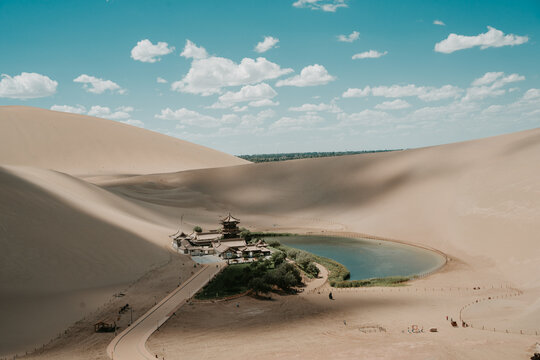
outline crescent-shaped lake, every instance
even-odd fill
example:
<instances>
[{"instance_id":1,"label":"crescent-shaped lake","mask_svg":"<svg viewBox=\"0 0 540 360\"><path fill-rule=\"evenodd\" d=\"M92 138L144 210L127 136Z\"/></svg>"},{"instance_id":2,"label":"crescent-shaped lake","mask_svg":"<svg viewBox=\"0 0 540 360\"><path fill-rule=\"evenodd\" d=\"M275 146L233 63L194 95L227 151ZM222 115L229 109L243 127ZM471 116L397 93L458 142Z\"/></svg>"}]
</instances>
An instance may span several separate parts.
<instances>
[{"instance_id":1,"label":"crescent-shaped lake","mask_svg":"<svg viewBox=\"0 0 540 360\"><path fill-rule=\"evenodd\" d=\"M392 276L410 276L424 274L441 267L445 262L445 258L439 253L418 247L395 242L366 239L356 239L328 236L286 236L277 238L266 238L267 241L276 240L285 245L307 251L314 254L332 259L346 266L351 275L350 280L359 280Z\"/></svg>"}]
</instances>

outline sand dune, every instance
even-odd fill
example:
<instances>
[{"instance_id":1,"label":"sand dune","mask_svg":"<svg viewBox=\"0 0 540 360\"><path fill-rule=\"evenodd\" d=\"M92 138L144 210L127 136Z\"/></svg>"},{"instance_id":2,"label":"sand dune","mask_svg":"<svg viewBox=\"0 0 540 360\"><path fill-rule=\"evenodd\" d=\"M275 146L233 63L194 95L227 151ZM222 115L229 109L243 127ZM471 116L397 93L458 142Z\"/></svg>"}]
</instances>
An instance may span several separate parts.
<instances>
[{"instance_id":1,"label":"sand dune","mask_svg":"<svg viewBox=\"0 0 540 360\"><path fill-rule=\"evenodd\" d=\"M507 135L454 144L405 151L272 163L252 164L243 166L134 177L108 183L109 189L152 201L144 190L145 184L158 183L163 187L153 191L151 197L158 200L160 191L168 194L167 203L173 206L176 193L178 208L188 203L220 211L231 209L246 221L261 225L296 226L312 218L311 226L316 228L317 218L324 224L339 223L346 229L427 245L441 250L480 267L490 267L521 286L534 287L540 283L540 274L536 271L540 257L537 235L540 231L540 170L535 164L540 155L540 129Z\"/></svg>"},{"instance_id":2,"label":"sand dune","mask_svg":"<svg viewBox=\"0 0 540 360\"><path fill-rule=\"evenodd\" d=\"M84 175L113 174L141 174L178 171L189 169L237 165L249 162L227 154L195 144L118 122L93 117L20 106L0 106L0 165L20 165L51 169L71 174Z\"/></svg>"},{"instance_id":3,"label":"sand dune","mask_svg":"<svg viewBox=\"0 0 540 360\"><path fill-rule=\"evenodd\" d=\"M4 352L21 349L48 338L103 302L116 290L169 259L167 233L176 228L183 213L187 229L196 224L214 228L219 216L229 211L242 219L242 225L257 229L311 231L356 231L428 246L446 252L461 266L434 277L438 284L469 286L481 282L509 282L527 291L519 306L509 305L517 325L540 322L540 304L536 301L540 286L538 233L540 229L540 169L535 165L540 155L540 129L473 141L406 151L259 164L249 164L239 159L210 149L111 121L26 107L0 107L0 114L0 277L0 309L2 318L0 347ZM484 316L483 312L475 309L470 316Z\"/></svg>"},{"instance_id":4,"label":"sand dune","mask_svg":"<svg viewBox=\"0 0 540 360\"><path fill-rule=\"evenodd\" d=\"M25 351L43 343L109 299L112 294L140 277L153 268L169 261L168 237L169 229L174 226L165 216L156 216L151 209L144 208L117 197L99 188L67 175L43 169L12 167L0 167L0 280L0 334L0 348L2 352Z\"/></svg>"}]
</instances>

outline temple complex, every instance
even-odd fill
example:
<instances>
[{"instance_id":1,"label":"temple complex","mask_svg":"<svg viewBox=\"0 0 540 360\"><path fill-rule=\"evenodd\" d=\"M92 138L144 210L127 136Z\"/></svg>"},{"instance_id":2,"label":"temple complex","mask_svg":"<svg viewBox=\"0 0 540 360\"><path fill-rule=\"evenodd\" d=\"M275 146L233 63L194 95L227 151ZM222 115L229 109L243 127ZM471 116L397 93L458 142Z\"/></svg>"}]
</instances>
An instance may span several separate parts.
<instances>
[{"instance_id":1,"label":"temple complex","mask_svg":"<svg viewBox=\"0 0 540 360\"><path fill-rule=\"evenodd\" d=\"M271 252L264 241L260 240L252 244L248 244L240 235L240 230L238 226L240 220L234 217L229 213L226 217L220 220L222 227L219 229L202 232L193 232L189 234L184 233L180 228L175 234L169 236L172 238L172 245L178 252L192 256L215 255L227 260L250 259L263 256L269 256Z\"/></svg>"}]
</instances>

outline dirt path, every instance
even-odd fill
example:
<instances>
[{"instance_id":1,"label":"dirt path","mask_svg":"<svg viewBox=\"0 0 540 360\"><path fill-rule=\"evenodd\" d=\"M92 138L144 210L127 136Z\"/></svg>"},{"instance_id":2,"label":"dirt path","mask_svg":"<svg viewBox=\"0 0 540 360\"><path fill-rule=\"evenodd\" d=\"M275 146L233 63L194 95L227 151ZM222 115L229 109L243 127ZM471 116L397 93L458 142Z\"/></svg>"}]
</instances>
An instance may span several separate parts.
<instances>
[{"instance_id":1,"label":"dirt path","mask_svg":"<svg viewBox=\"0 0 540 360\"><path fill-rule=\"evenodd\" d=\"M224 267L225 263L214 264L206 265L181 286L170 294L136 321L128 328L121 333L111 342L107 348L107 354L112 359L136 360L137 359L153 359L155 358L147 349L145 344L150 335L155 331L172 316L174 316L176 311Z\"/></svg>"},{"instance_id":2,"label":"dirt path","mask_svg":"<svg viewBox=\"0 0 540 360\"><path fill-rule=\"evenodd\" d=\"M319 277L309 282L304 289L303 293L301 294L306 294L311 293L316 291L320 288L325 285L328 279L328 270L323 266L317 263L315 263L315 264L319 270Z\"/></svg>"}]
</instances>

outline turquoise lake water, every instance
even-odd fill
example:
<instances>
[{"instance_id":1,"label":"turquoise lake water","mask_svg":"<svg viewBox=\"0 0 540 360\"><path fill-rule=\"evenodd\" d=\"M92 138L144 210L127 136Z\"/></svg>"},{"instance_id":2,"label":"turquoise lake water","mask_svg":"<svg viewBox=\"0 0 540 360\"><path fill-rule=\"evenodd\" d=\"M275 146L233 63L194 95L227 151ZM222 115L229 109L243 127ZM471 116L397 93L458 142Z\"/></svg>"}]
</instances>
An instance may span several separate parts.
<instances>
[{"instance_id":1,"label":"turquoise lake water","mask_svg":"<svg viewBox=\"0 0 540 360\"><path fill-rule=\"evenodd\" d=\"M283 244L310 252L314 254L332 259L346 266L351 274L351 280L356 280L392 276L411 276L429 272L441 266L445 261L444 257L437 253L421 248L392 242L363 239L355 239L335 237L315 236L292 236L267 239L268 240L278 240Z\"/></svg>"}]
</instances>

